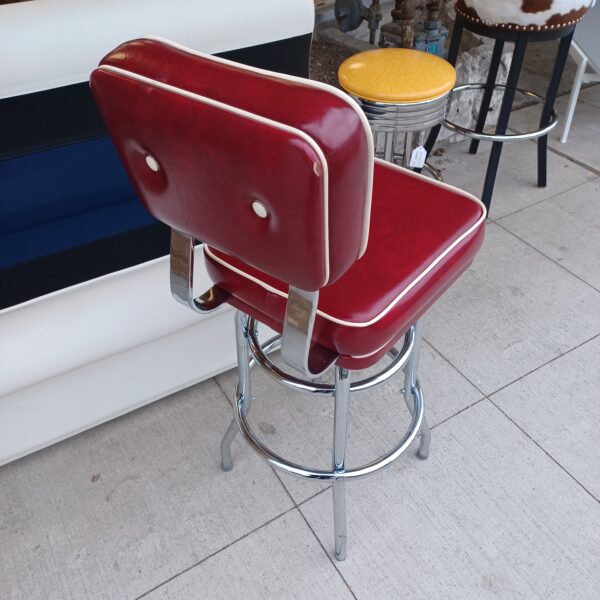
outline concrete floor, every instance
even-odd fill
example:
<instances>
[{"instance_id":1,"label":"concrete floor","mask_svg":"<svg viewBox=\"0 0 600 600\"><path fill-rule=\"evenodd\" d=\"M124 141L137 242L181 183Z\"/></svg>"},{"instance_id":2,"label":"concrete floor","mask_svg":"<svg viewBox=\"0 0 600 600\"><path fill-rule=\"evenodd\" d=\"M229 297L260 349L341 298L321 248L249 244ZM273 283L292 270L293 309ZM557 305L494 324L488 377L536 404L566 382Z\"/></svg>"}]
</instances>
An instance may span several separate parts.
<instances>
[{"instance_id":1,"label":"concrete floor","mask_svg":"<svg viewBox=\"0 0 600 600\"><path fill-rule=\"evenodd\" d=\"M428 314L421 371L428 416L434 428L431 457L423 463L410 452L384 473L348 485L349 557L343 564L333 561L330 488L276 474L238 439L234 447L235 469L225 474L218 467L219 441L231 415L230 400L235 374L227 373L0 469L0 599L254 599L321 598L457 600L600 599L600 267L600 86L584 90L568 145L551 140L549 187L535 188L535 144L527 142L505 147L483 251L469 270ZM270 445L293 458L324 466L329 462L332 404L280 391L258 374L252 421ZM399 380L380 390L352 400L349 440L350 465L377 454L396 439L406 420L398 398ZM460 143L436 159L449 183L480 193L488 149L473 158ZM537 122L535 107L515 113L514 128L525 128Z\"/></svg>"}]
</instances>

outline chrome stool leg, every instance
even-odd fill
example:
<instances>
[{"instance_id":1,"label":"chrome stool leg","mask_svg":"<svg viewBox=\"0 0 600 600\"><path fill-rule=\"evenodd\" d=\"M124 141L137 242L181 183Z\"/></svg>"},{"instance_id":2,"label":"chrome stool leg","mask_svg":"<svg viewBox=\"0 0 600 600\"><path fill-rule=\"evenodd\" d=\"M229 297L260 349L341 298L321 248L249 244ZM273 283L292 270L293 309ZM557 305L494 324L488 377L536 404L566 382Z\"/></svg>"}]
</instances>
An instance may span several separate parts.
<instances>
[{"instance_id":1,"label":"chrome stool leg","mask_svg":"<svg viewBox=\"0 0 600 600\"><path fill-rule=\"evenodd\" d=\"M245 405L243 414L247 414L251 399L250 366L250 350L248 340L248 317L237 310L234 318L236 337L237 360L238 376L238 384L239 392L244 400ZM223 471L230 471L233 467L231 448L232 443L239 431L236 419L233 418L222 440L220 448L221 454L221 467Z\"/></svg>"},{"instance_id":2,"label":"chrome stool leg","mask_svg":"<svg viewBox=\"0 0 600 600\"><path fill-rule=\"evenodd\" d=\"M225 433L220 445L221 461L221 467L223 471L228 471L232 470L233 466L231 451L231 447L232 443L239 431L235 418L233 418Z\"/></svg>"},{"instance_id":3,"label":"chrome stool leg","mask_svg":"<svg viewBox=\"0 0 600 600\"><path fill-rule=\"evenodd\" d=\"M415 339L413 351L405 368L405 374L404 397L409 411L413 414L417 398L416 395L419 394L422 403L422 393L418 379L418 366L420 355L422 341L423 319L420 319L415 325ZM420 442L417 454L418 458L424 460L428 458L430 450L431 435L431 431L424 416L423 418L420 430Z\"/></svg>"},{"instance_id":4,"label":"chrome stool leg","mask_svg":"<svg viewBox=\"0 0 600 600\"><path fill-rule=\"evenodd\" d=\"M348 370L340 367L336 367L335 374L335 398L334 421L333 458L333 469L335 473L345 473L345 458L347 435L349 393L350 389L350 374ZM334 479L332 487L333 499L335 545L335 558L341 561L345 560L347 552L347 534L345 488L345 478Z\"/></svg>"}]
</instances>

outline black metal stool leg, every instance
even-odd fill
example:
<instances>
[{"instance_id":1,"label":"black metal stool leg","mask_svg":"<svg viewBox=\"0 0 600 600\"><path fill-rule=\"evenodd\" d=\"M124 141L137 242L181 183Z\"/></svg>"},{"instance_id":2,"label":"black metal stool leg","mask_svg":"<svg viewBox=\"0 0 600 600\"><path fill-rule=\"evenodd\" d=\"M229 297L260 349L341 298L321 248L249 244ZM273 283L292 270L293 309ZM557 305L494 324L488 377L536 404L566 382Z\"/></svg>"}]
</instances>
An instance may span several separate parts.
<instances>
[{"instance_id":1,"label":"black metal stool leg","mask_svg":"<svg viewBox=\"0 0 600 600\"><path fill-rule=\"evenodd\" d=\"M455 66L457 60L464 27L464 19L458 15L457 15L453 30L452 36L447 59L450 64Z\"/></svg>"},{"instance_id":2,"label":"black metal stool leg","mask_svg":"<svg viewBox=\"0 0 600 600\"><path fill-rule=\"evenodd\" d=\"M508 124L523 62L528 40L525 33L518 36L516 41L510 70L495 132L498 135L505 135ZM494 142L492 148L487 170L482 196L482 200L489 212L494 186L502 150L503 142Z\"/></svg>"},{"instance_id":3,"label":"black metal stool leg","mask_svg":"<svg viewBox=\"0 0 600 600\"><path fill-rule=\"evenodd\" d=\"M464 20L458 14L453 29L451 41L447 61L455 67L458 56L464 25ZM424 147L426 148L428 158L431 153L439 135L442 125L438 124L432 128L429 134Z\"/></svg>"},{"instance_id":4,"label":"black metal stool leg","mask_svg":"<svg viewBox=\"0 0 600 600\"><path fill-rule=\"evenodd\" d=\"M483 132L490 106L493 94L499 68L501 61L504 44L504 40L496 39L492 56L484 92L475 129L477 133ZM468 153L476 155L479 145L479 140L472 139Z\"/></svg>"},{"instance_id":5,"label":"black metal stool leg","mask_svg":"<svg viewBox=\"0 0 600 600\"><path fill-rule=\"evenodd\" d=\"M550 123L551 116L560 82L567 60L573 36L573 31L570 34L561 38L553 71L540 121L540 129L546 126ZM539 138L538 143L538 187L544 187L547 185L547 155L548 135Z\"/></svg>"},{"instance_id":6,"label":"black metal stool leg","mask_svg":"<svg viewBox=\"0 0 600 600\"><path fill-rule=\"evenodd\" d=\"M431 129L426 141L425 146L424 146L427 153L427 157L429 157L431 153L439 135L442 125L438 124ZM422 169L417 171L417 172L421 172Z\"/></svg>"}]
</instances>

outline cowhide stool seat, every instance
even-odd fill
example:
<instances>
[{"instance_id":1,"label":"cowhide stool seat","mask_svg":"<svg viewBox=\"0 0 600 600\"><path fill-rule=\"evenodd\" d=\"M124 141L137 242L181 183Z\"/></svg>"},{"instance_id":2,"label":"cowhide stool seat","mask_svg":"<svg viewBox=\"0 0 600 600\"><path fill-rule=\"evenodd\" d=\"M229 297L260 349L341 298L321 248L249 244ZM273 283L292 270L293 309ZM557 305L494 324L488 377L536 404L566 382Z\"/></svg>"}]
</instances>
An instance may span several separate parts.
<instances>
[{"instance_id":1,"label":"cowhide stool seat","mask_svg":"<svg viewBox=\"0 0 600 600\"><path fill-rule=\"evenodd\" d=\"M454 65L457 59L463 29L496 40L486 83L468 83L455 88L455 93L470 89L483 89L483 96L474 130L462 127L447 119L444 125L454 131L462 133L471 138L470 153L476 154L480 140L493 142L481 199L489 210L502 149L503 142L538 138L538 187L545 187L547 182L547 133L558 123L554 103L577 22L582 19L593 0L456 0L456 18L448 58L449 62ZM519 90L517 86L527 46L531 42L542 42L560 39L556 58L545 98L526 90ZM507 136L506 132L516 92L543 100L543 107L538 130ZM483 133L493 93L496 88L505 89L494 134ZM495 84L504 46L507 42L515 45L510 69L506 85ZM439 126L432 129L426 144L427 152L431 152L440 130Z\"/></svg>"}]
</instances>

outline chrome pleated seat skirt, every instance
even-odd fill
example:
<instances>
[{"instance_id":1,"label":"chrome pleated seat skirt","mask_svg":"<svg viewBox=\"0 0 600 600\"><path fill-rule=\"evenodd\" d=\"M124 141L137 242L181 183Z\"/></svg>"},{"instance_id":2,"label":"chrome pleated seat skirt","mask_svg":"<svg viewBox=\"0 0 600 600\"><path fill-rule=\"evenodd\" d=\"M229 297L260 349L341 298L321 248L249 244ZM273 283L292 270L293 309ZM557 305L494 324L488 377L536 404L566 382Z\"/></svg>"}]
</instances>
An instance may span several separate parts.
<instances>
[{"instance_id":1,"label":"chrome pleated seat skirt","mask_svg":"<svg viewBox=\"0 0 600 600\"><path fill-rule=\"evenodd\" d=\"M382 159L410 168L412 154L415 148L424 146L426 131L444 122L450 105L452 92L451 91L439 97L423 101L408 103L388 103L372 101L353 96L362 109L370 124L373 133L376 155ZM422 167L438 179L442 179L439 171L427 164Z\"/></svg>"}]
</instances>

